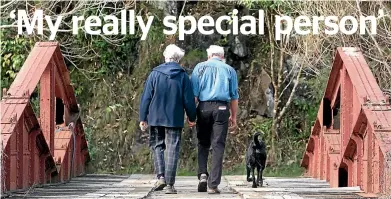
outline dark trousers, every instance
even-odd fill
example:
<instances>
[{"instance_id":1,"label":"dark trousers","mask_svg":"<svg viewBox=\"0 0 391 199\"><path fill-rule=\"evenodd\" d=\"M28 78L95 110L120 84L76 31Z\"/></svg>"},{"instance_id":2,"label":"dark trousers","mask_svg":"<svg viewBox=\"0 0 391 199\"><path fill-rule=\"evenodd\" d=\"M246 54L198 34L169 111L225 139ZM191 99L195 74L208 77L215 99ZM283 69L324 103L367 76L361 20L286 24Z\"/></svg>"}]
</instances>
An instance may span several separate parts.
<instances>
[{"instance_id":1,"label":"dark trousers","mask_svg":"<svg viewBox=\"0 0 391 199\"><path fill-rule=\"evenodd\" d=\"M197 127L198 149L198 167L199 165L198 178L202 174L208 174L208 184L209 188L217 188L221 181L223 157L224 153L225 145L228 129L228 124L230 113L229 108L229 104L226 102L200 102L197 108ZM208 157L210 147L212 151L212 158L211 156L212 166L211 171L212 172L208 173L207 168Z\"/></svg>"},{"instance_id":2,"label":"dark trousers","mask_svg":"<svg viewBox=\"0 0 391 199\"><path fill-rule=\"evenodd\" d=\"M167 184L172 185L175 183L176 172L179 155L182 128L171 128L159 126L150 126L150 136L149 145L153 153L154 161L155 173L159 176L164 176ZM163 156L166 149L167 151L166 157Z\"/></svg>"}]
</instances>

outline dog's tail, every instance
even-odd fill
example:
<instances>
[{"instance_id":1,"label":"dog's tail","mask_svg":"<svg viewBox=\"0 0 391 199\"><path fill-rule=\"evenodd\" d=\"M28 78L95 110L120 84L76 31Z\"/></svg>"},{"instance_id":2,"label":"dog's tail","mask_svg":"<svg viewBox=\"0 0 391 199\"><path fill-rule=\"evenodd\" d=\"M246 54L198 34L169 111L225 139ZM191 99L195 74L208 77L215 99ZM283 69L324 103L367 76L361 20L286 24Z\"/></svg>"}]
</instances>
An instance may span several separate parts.
<instances>
[{"instance_id":1,"label":"dog's tail","mask_svg":"<svg viewBox=\"0 0 391 199\"><path fill-rule=\"evenodd\" d=\"M253 140L256 146L260 147L261 145L258 138L262 133L260 132L258 132L253 135Z\"/></svg>"}]
</instances>

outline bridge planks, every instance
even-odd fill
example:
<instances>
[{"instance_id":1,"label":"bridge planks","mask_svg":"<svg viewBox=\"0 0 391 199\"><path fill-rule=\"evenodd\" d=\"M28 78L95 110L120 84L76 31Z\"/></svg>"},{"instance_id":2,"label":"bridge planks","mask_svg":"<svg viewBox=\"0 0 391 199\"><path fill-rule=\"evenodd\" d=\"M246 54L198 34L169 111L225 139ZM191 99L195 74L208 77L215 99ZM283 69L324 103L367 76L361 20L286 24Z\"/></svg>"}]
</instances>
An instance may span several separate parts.
<instances>
[{"instance_id":1,"label":"bridge planks","mask_svg":"<svg viewBox=\"0 0 391 199\"><path fill-rule=\"evenodd\" d=\"M266 177L264 181L265 187L251 188L251 183L247 182L244 175L240 176L223 176L220 188L223 193L216 195L210 195L204 192L202 193L197 192L197 188L198 180L196 176L178 176L175 184L178 194L173 194L169 195L165 194L165 190L156 192L152 192L152 188L157 179L152 175L142 175L138 174L128 175L102 175L90 174L85 176L73 178L71 181L65 184L57 184L34 188L28 191L12 193L9 198L17 198L21 197L34 198L132 198L168 199L171 198L194 199L209 198L218 199L227 198L238 199L242 198L247 199L270 198L282 199L289 198L301 199L304 198L310 198L314 199L319 198L365 198L361 196L362 192L359 187L337 188L331 188L327 181L310 178L296 177L298 178L282 178Z\"/></svg>"}]
</instances>

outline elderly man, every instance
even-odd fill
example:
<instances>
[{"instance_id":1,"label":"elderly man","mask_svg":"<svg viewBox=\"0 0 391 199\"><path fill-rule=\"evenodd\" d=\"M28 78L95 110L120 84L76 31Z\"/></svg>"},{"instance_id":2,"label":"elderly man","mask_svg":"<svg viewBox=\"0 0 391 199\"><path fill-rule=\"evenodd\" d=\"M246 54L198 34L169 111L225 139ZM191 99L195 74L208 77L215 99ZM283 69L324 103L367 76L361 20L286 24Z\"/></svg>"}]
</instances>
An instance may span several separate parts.
<instances>
[{"instance_id":1,"label":"elderly man","mask_svg":"<svg viewBox=\"0 0 391 199\"><path fill-rule=\"evenodd\" d=\"M199 192L207 192L211 194L216 194L220 193L218 186L221 181L223 157L229 124L232 128L236 126L236 116L238 104L238 85L236 71L230 66L224 63L224 51L223 47L212 45L207 50L208 60L197 65L193 71L191 78L194 94L199 104L197 108L197 126L198 148L198 164L199 168L198 175L199 180L198 189ZM210 146L212 147L212 166L210 175L207 170L207 165Z\"/></svg>"},{"instance_id":2,"label":"elderly man","mask_svg":"<svg viewBox=\"0 0 391 199\"><path fill-rule=\"evenodd\" d=\"M155 185L154 191L162 190L168 184L166 194L174 194L177 192L174 187L177 165L179 154L181 135L182 129L184 125L184 110L188 117L189 126L193 126L196 118L196 108L190 80L186 72L178 63L180 59L184 56L184 51L178 47L172 44L167 46L163 54L166 62L153 69L146 82L140 105L140 128L144 131L150 125L150 137L149 144L154 156L154 165L158 180ZM167 155L165 160L164 156L164 152L167 148Z\"/></svg>"}]
</instances>

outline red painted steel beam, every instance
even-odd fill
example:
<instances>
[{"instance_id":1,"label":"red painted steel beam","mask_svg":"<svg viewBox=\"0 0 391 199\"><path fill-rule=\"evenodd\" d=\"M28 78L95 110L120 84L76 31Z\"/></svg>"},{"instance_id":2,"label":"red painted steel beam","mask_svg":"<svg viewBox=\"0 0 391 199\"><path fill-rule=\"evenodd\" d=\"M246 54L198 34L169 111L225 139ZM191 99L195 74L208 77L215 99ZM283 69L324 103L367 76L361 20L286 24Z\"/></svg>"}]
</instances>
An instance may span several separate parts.
<instances>
[{"instance_id":1,"label":"red painted steel beam","mask_svg":"<svg viewBox=\"0 0 391 199\"><path fill-rule=\"evenodd\" d=\"M40 80L40 125L44 135L47 143L48 143L49 149L51 149L51 153L53 156L54 146L54 140L55 118L55 80L55 71L54 64L50 61L48 65L43 73Z\"/></svg>"}]
</instances>

